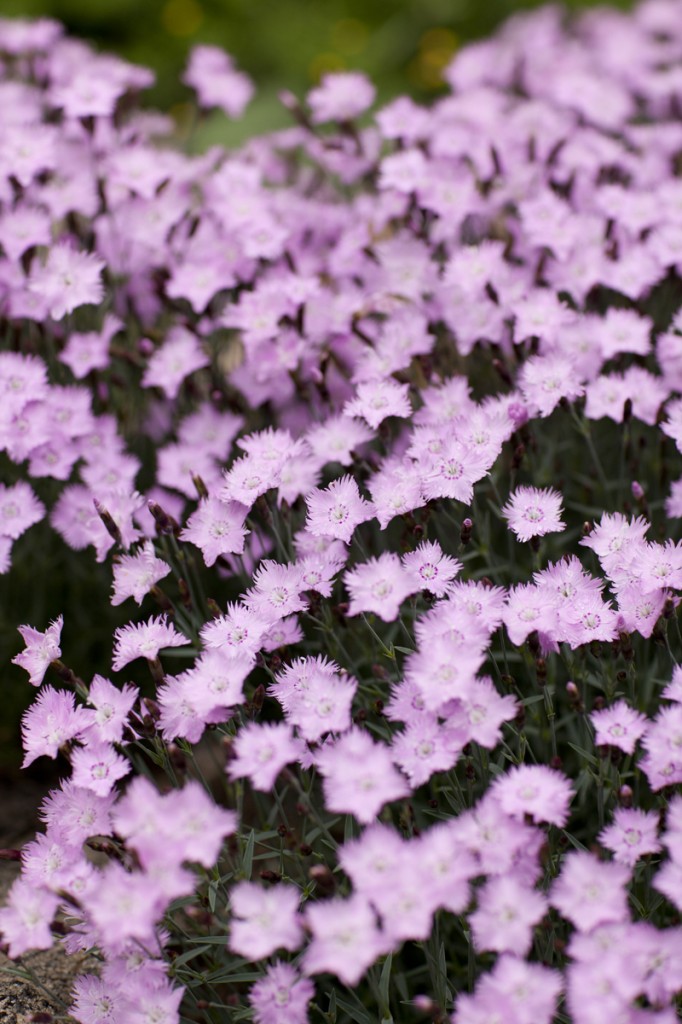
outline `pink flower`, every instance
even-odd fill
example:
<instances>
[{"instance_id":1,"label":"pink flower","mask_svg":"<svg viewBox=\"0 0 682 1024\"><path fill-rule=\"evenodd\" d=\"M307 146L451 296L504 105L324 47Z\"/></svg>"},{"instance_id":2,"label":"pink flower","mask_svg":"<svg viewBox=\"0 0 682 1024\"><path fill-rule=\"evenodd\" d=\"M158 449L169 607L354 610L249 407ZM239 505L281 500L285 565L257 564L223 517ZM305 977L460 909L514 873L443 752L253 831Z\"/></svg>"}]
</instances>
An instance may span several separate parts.
<instances>
[{"instance_id":1,"label":"pink flower","mask_svg":"<svg viewBox=\"0 0 682 1024\"><path fill-rule=\"evenodd\" d=\"M346 985L356 985L366 970L385 949L384 939L377 924L376 915L364 896L358 894L346 899L336 899L307 904L305 911L306 924L313 936L304 954L303 967L306 974L333 973Z\"/></svg>"},{"instance_id":2,"label":"pink flower","mask_svg":"<svg viewBox=\"0 0 682 1024\"><path fill-rule=\"evenodd\" d=\"M19 957L29 949L49 949L53 944L53 937L50 926L60 902L58 897L45 888L38 888L18 877L13 884L6 899L6 905L0 909L0 932L9 946L9 954L11 958Z\"/></svg>"},{"instance_id":3,"label":"pink flower","mask_svg":"<svg viewBox=\"0 0 682 1024\"><path fill-rule=\"evenodd\" d=\"M643 744L646 749L646 755L639 763L640 768L646 773L651 788L655 791L682 781L682 764L679 753L682 742L682 704L676 704L660 709L653 721L648 724Z\"/></svg>"},{"instance_id":4,"label":"pink flower","mask_svg":"<svg viewBox=\"0 0 682 1024\"><path fill-rule=\"evenodd\" d=\"M561 495L552 489L541 489L523 486L514 491L508 502L502 509L502 513L508 521L511 528L520 541L527 541L534 537L565 530L565 525L561 519Z\"/></svg>"},{"instance_id":5,"label":"pink flower","mask_svg":"<svg viewBox=\"0 0 682 1024\"><path fill-rule=\"evenodd\" d=\"M324 75L320 84L308 93L307 99L312 111L312 119L315 124L332 120L345 121L353 119L362 113L373 103L375 96L375 88L364 73L352 72L335 72Z\"/></svg>"},{"instance_id":6,"label":"pink flower","mask_svg":"<svg viewBox=\"0 0 682 1024\"><path fill-rule=\"evenodd\" d=\"M333 812L352 813L360 821L366 824L371 822L384 804L408 795L409 789L406 781L394 766L390 751L384 744L374 742L369 734L354 728L341 737L321 748L316 759L317 766L323 777L324 800L327 809Z\"/></svg>"},{"instance_id":7,"label":"pink flower","mask_svg":"<svg viewBox=\"0 0 682 1024\"><path fill-rule=\"evenodd\" d=\"M241 117L254 92L253 84L247 75L237 70L231 56L219 47L201 43L193 48L182 80L196 91L199 103L202 107L219 107L230 117L235 119Z\"/></svg>"},{"instance_id":8,"label":"pink flower","mask_svg":"<svg viewBox=\"0 0 682 1024\"><path fill-rule=\"evenodd\" d=\"M129 663L140 657L153 661L163 648L187 645L189 641L171 625L162 614L141 623L131 623L116 630L114 634L115 643L112 661L113 671L119 671Z\"/></svg>"},{"instance_id":9,"label":"pink flower","mask_svg":"<svg viewBox=\"0 0 682 1024\"><path fill-rule=\"evenodd\" d=\"M302 944L303 933L298 914L300 894L296 887L282 884L269 889L251 882L241 882L230 889L230 904L232 915L229 944L231 950L251 960L261 960L280 949L295 950Z\"/></svg>"},{"instance_id":10,"label":"pink flower","mask_svg":"<svg viewBox=\"0 0 682 1024\"><path fill-rule=\"evenodd\" d=\"M72 846L80 848L84 840L94 835L110 835L112 830L110 810L113 803L113 797L102 798L90 791L76 786L70 778L61 781L60 788L52 790L41 804L40 817L47 824L49 832L65 846Z\"/></svg>"},{"instance_id":11,"label":"pink flower","mask_svg":"<svg viewBox=\"0 0 682 1024\"><path fill-rule=\"evenodd\" d=\"M72 778L75 785L81 788L90 790L100 797L106 797L112 790L116 782L127 775L132 769L132 764L109 744L101 741L94 741L83 747L76 747L71 754Z\"/></svg>"},{"instance_id":12,"label":"pink flower","mask_svg":"<svg viewBox=\"0 0 682 1024\"><path fill-rule=\"evenodd\" d=\"M571 851L565 857L559 877L554 883L550 892L549 902L580 931L588 932L602 924L628 920L628 910L626 886L630 878L630 870L626 865L601 861L588 851Z\"/></svg>"},{"instance_id":13,"label":"pink flower","mask_svg":"<svg viewBox=\"0 0 682 1024\"><path fill-rule=\"evenodd\" d=\"M519 584L509 590L503 617L511 642L517 646L523 643L532 632L536 631L552 638L557 628L557 610L555 604L547 602L547 596L543 589L532 584Z\"/></svg>"},{"instance_id":14,"label":"pink flower","mask_svg":"<svg viewBox=\"0 0 682 1024\"><path fill-rule=\"evenodd\" d=\"M571 401L583 394L584 388L571 361L557 354L532 357L525 362L521 372L519 382L525 402L541 417L549 416L564 397Z\"/></svg>"},{"instance_id":15,"label":"pink flower","mask_svg":"<svg viewBox=\"0 0 682 1024\"><path fill-rule=\"evenodd\" d=\"M562 975L539 964L527 961L508 952L498 958L492 970L481 974L474 995L460 994L457 999L455 1020L457 1024L483 1024L487 1020L495 1020L501 1013L518 1024L549 1024L554 1018L557 1001L563 987Z\"/></svg>"},{"instance_id":16,"label":"pink flower","mask_svg":"<svg viewBox=\"0 0 682 1024\"><path fill-rule=\"evenodd\" d=\"M167 562L155 556L154 547L152 541L148 541L134 555L120 554L113 565L114 591L111 602L116 607L129 597L133 597L137 603L141 604L144 597L159 581L170 573L171 569Z\"/></svg>"},{"instance_id":17,"label":"pink flower","mask_svg":"<svg viewBox=\"0 0 682 1024\"><path fill-rule=\"evenodd\" d=\"M84 1024L122 1024L120 1001L117 993L113 991L109 983L93 975L80 975L75 980L73 988L73 997L74 1001L70 1009L71 1013Z\"/></svg>"},{"instance_id":18,"label":"pink flower","mask_svg":"<svg viewBox=\"0 0 682 1024\"><path fill-rule=\"evenodd\" d=\"M190 541L201 548L206 566L212 566L219 556L232 553L242 554L244 547L244 541L249 531L243 528L247 512L246 507L235 501L222 501L212 495L200 502L197 511L191 515L181 534L181 539Z\"/></svg>"},{"instance_id":19,"label":"pink flower","mask_svg":"<svg viewBox=\"0 0 682 1024\"><path fill-rule=\"evenodd\" d=\"M0 484L0 537L6 537L15 540L30 527L41 520L45 514L45 507L35 496L29 485L23 481L19 481L10 488Z\"/></svg>"},{"instance_id":20,"label":"pink flower","mask_svg":"<svg viewBox=\"0 0 682 1024\"><path fill-rule=\"evenodd\" d=\"M351 466L353 450L372 439L373 435L371 430L361 422L343 415L328 417L324 422L311 426L305 436L307 442L320 465L337 462L344 466Z\"/></svg>"},{"instance_id":21,"label":"pink flower","mask_svg":"<svg viewBox=\"0 0 682 1024\"><path fill-rule=\"evenodd\" d=\"M173 399L177 397L181 385L185 378L195 371L210 365L210 359L202 349L199 340L185 328L173 327L160 347L152 355L142 378L142 387L160 387L168 399Z\"/></svg>"},{"instance_id":22,"label":"pink flower","mask_svg":"<svg viewBox=\"0 0 682 1024\"><path fill-rule=\"evenodd\" d=\"M447 720L450 725L464 733L468 741L472 740L484 747L492 750L502 738L501 726L503 722L512 720L519 710L515 698L511 695L500 695L490 677L481 677L473 680L470 685L468 694L444 708L443 712L447 712Z\"/></svg>"},{"instance_id":23,"label":"pink flower","mask_svg":"<svg viewBox=\"0 0 682 1024\"><path fill-rule=\"evenodd\" d=\"M265 558L260 564L253 577L255 586L249 589L244 596L244 602L255 614L268 623L276 622L286 616L304 610L307 605L305 598L299 595L302 589L300 570L297 564L284 564Z\"/></svg>"},{"instance_id":24,"label":"pink flower","mask_svg":"<svg viewBox=\"0 0 682 1024\"><path fill-rule=\"evenodd\" d=\"M619 700L609 707L591 713L590 719L596 731L595 740L596 745L608 745L622 750L628 754L633 754L637 742L647 730L649 723L646 717L632 708L625 700Z\"/></svg>"},{"instance_id":25,"label":"pink flower","mask_svg":"<svg viewBox=\"0 0 682 1024\"><path fill-rule=\"evenodd\" d=\"M333 481L324 489L317 489L309 493L306 497L308 512L306 523L306 529L315 536L327 536L350 543L355 527L371 517L371 506L361 496L356 482L348 475Z\"/></svg>"},{"instance_id":26,"label":"pink flower","mask_svg":"<svg viewBox=\"0 0 682 1024\"><path fill-rule=\"evenodd\" d=\"M308 1024L307 1004L314 998L315 991L313 983L300 975L291 964L278 961L268 967L263 978L255 983L249 992L249 1001L252 1006L255 1024Z\"/></svg>"},{"instance_id":27,"label":"pink flower","mask_svg":"<svg viewBox=\"0 0 682 1024\"><path fill-rule=\"evenodd\" d=\"M408 396L409 386L405 384L399 384L391 378L369 381L358 385L355 398L344 406L343 415L349 417L360 417L375 431L387 417L392 416L403 418L410 417L412 410Z\"/></svg>"},{"instance_id":28,"label":"pink flower","mask_svg":"<svg viewBox=\"0 0 682 1024\"><path fill-rule=\"evenodd\" d=\"M206 624L200 631L201 640L209 650L218 650L227 657L252 658L261 648L263 639L270 623L254 610L242 604L228 604L226 615L216 618Z\"/></svg>"},{"instance_id":29,"label":"pink flower","mask_svg":"<svg viewBox=\"0 0 682 1024\"><path fill-rule=\"evenodd\" d=\"M291 725L284 723L253 723L246 724L238 733L233 745L233 759L228 763L227 770L230 779L249 778L253 787L258 790L265 791L271 790L279 773L287 764L299 760L302 752L300 741L295 740Z\"/></svg>"},{"instance_id":30,"label":"pink flower","mask_svg":"<svg viewBox=\"0 0 682 1024\"><path fill-rule=\"evenodd\" d=\"M65 244L58 244L51 247L45 265L32 270L29 286L32 293L38 296L44 301L48 314L53 320L58 320L78 307L85 304L99 304L103 295L103 287L100 276L105 266L104 261L91 254L78 251Z\"/></svg>"},{"instance_id":31,"label":"pink flower","mask_svg":"<svg viewBox=\"0 0 682 1024\"><path fill-rule=\"evenodd\" d=\"M561 773L543 765L534 765L522 764L511 768L497 777L492 785L491 790L504 812L521 820L529 814L535 822L548 822L559 827L564 826L568 819L568 811L572 796L571 782Z\"/></svg>"},{"instance_id":32,"label":"pink flower","mask_svg":"<svg viewBox=\"0 0 682 1024\"><path fill-rule=\"evenodd\" d=\"M487 474L491 467L491 461L487 454L476 451L474 447L466 444L456 438L448 438L441 445L437 454L430 455L426 453L417 470L420 476L423 496L427 499L450 498L466 504L470 503L473 497L473 485Z\"/></svg>"},{"instance_id":33,"label":"pink flower","mask_svg":"<svg viewBox=\"0 0 682 1024\"><path fill-rule=\"evenodd\" d=\"M84 708L76 706L74 694L46 686L39 693L36 699L22 717L22 739L25 752L25 756L22 767L28 767L38 756L46 756L56 758L60 747L85 732L89 725L87 714Z\"/></svg>"},{"instance_id":34,"label":"pink flower","mask_svg":"<svg viewBox=\"0 0 682 1024\"><path fill-rule=\"evenodd\" d=\"M449 723L441 724L435 715L425 714L408 723L405 730L395 735L391 747L394 759L408 777L413 788L421 786L436 772L447 771L455 765L465 744L465 737L462 732L452 727Z\"/></svg>"},{"instance_id":35,"label":"pink flower","mask_svg":"<svg viewBox=\"0 0 682 1024\"><path fill-rule=\"evenodd\" d=\"M444 554L438 543L424 541L414 551L402 556L403 567L421 590L425 590L433 594L437 597L442 597L447 593L450 583L462 568L462 563Z\"/></svg>"},{"instance_id":36,"label":"pink flower","mask_svg":"<svg viewBox=\"0 0 682 1024\"><path fill-rule=\"evenodd\" d=\"M391 622L398 618L402 601L414 592L415 584L403 567L398 556L390 552L385 552L377 558L372 558L344 574L344 582L351 596L351 600L348 614L352 616L365 612L374 613L386 622Z\"/></svg>"},{"instance_id":37,"label":"pink flower","mask_svg":"<svg viewBox=\"0 0 682 1024\"><path fill-rule=\"evenodd\" d=\"M52 622L46 631L42 633L27 625L18 627L27 648L12 659L12 663L16 664L25 669L29 674L29 680L33 686L40 686L48 667L52 661L61 658L60 640L63 623L63 616L59 615L57 619Z\"/></svg>"},{"instance_id":38,"label":"pink flower","mask_svg":"<svg viewBox=\"0 0 682 1024\"><path fill-rule=\"evenodd\" d=\"M547 899L537 891L521 883L513 876L499 876L488 880L483 888L477 891L477 910L469 917L476 947L479 951L510 952L522 956L529 952L533 936L533 926L539 922L547 910Z\"/></svg>"},{"instance_id":39,"label":"pink flower","mask_svg":"<svg viewBox=\"0 0 682 1024\"><path fill-rule=\"evenodd\" d=\"M99 883L83 900L85 910L99 933L101 946L107 950L118 951L131 940L135 940L150 948L155 948L155 924L162 914L168 899L161 885L147 873L126 871L118 862L110 862L101 874Z\"/></svg>"},{"instance_id":40,"label":"pink flower","mask_svg":"<svg viewBox=\"0 0 682 1024\"><path fill-rule=\"evenodd\" d=\"M618 807L614 812L613 823L602 830L598 838L600 843L613 853L616 861L632 868L641 857L647 854L659 852L662 848L657 836L658 832L659 817L656 812L646 812L640 809Z\"/></svg>"}]
</instances>

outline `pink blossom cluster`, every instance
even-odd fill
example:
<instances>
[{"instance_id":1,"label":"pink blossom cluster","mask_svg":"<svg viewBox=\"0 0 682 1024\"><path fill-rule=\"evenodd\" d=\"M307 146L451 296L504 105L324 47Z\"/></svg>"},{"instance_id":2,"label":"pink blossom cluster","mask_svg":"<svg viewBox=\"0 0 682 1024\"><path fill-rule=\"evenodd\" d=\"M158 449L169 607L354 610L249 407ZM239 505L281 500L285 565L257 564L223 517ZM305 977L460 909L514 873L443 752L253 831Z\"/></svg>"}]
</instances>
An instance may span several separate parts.
<instances>
[{"instance_id":1,"label":"pink blossom cluster","mask_svg":"<svg viewBox=\"0 0 682 1024\"><path fill-rule=\"evenodd\" d=\"M45 831L21 849L21 872L0 912L0 933L12 958L61 940L67 951L96 950L101 969L76 979L71 1013L80 1024L178 1024L182 1020L254 1020L256 1024L413 1019L415 1009L452 1024L674 1024L682 996L682 639L678 619L682 580L682 124L682 0L646 0L629 16L599 8L568 24L555 6L511 19L493 38L462 49L445 72L448 90L428 108L402 96L370 116L376 90L362 73L327 74L302 102L284 95L296 125L228 151L218 146L192 156L172 145L173 122L136 103L151 74L67 37L57 22L0 20L0 309L6 326L0 356L0 443L9 475L0 488L0 572L10 572L14 542L45 519L71 549L89 549L111 568L111 605L130 609L103 664L72 665L74 615L54 608L52 623L17 624L23 644L13 660L37 691L21 725L25 765L52 758L60 781L41 806ZM226 53L207 45L192 51L184 78L200 104L240 117L254 87Z\"/></svg>"}]
</instances>

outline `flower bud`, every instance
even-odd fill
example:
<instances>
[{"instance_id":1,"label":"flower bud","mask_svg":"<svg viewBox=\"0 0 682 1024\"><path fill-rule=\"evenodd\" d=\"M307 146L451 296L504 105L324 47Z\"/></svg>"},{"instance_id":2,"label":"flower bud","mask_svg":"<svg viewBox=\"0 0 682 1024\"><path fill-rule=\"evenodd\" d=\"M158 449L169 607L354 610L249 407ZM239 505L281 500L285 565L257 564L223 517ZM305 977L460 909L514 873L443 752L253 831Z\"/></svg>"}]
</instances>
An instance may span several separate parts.
<instances>
[{"instance_id":1,"label":"flower bud","mask_svg":"<svg viewBox=\"0 0 682 1024\"><path fill-rule=\"evenodd\" d=\"M464 546L468 545L471 539L473 527L473 520L470 518L465 518L462 522L460 536L461 544Z\"/></svg>"},{"instance_id":2,"label":"flower bud","mask_svg":"<svg viewBox=\"0 0 682 1024\"><path fill-rule=\"evenodd\" d=\"M632 806L633 798L633 790L629 785L625 784L620 787L618 794L618 801L621 806L625 808L629 808Z\"/></svg>"}]
</instances>

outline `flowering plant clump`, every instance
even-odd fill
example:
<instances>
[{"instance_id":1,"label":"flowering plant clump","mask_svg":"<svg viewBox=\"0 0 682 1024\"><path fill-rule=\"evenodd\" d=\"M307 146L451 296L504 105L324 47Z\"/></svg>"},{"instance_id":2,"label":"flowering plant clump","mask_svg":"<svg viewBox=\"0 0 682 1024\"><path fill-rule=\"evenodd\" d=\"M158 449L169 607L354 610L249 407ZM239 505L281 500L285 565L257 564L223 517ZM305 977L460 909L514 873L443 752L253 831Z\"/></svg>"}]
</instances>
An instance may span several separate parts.
<instances>
[{"instance_id":1,"label":"flowering plant clump","mask_svg":"<svg viewBox=\"0 0 682 1024\"><path fill-rule=\"evenodd\" d=\"M23 720L24 763L54 758L58 782L40 808L45 830L20 850L21 872L0 912L0 934L20 974L24 952L61 942L67 951L93 950L100 967L76 979L69 1013L81 1024L404 1022L429 1019L440 1024L674 1024L682 995L682 643L678 616L682 583L682 0L647 0L630 16L596 9L569 26L555 6L510 20L495 38L463 49L445 72L449 91L427 109L403 96L371 115L375 89L361 73L329 75L301 103L285 95L295 126L228 152L218 146L192 157L172 146L173 122L136 105L151 73L67 38L55 21L0 21L0 308L0 438L6 475L0 494L0 571L11 574L14 541L45 517L67 545L110 565L111 603L130 614L97 664L72 663L75 623L68 607L47 609L44 622L16 623L23 645L14 659L37 692ZM185 78L203 105L239 117L254 87L226 54L206 46L193 52Z\"/></svg>"}]
</instances>

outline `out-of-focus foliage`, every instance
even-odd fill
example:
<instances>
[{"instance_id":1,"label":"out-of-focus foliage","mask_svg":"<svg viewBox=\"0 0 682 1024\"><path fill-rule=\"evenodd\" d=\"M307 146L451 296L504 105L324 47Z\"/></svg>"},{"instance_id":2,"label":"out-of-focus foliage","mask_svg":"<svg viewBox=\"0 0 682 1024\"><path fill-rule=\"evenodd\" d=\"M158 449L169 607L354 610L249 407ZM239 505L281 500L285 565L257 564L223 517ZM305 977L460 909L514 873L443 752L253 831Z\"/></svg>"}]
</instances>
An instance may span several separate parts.
<instances>
[{"instance_id":1,"label":"out-of-focus foliage","mask_svg":"<svg viewBox=\"0 0 682 1024\"><path fill-rule=\"evenodd\" d=\"M244 137L287 124L287 116L277 101L277 93L285 87L299 94L307 90L325 71L349 68L367 71L378 86L380 101L408 91L423 100L441 88L441 71L457 48L469 40L487 35L504 19L521 10L539 6L539 0L3 0L3 15L37 16L48 15L64 22L70 32L156 70L157 84L148 99L166 109L174 107L181 121L190 92L179 85L179 74L190 46L198 42L216 43L228 50L258 85L258 95L241 123L226 127L222 120L216 126L222 141L237 142ZM594 0L564 0L569 10L595 6ZM616 6L629 9L632 0L616 0Z\"/></svg>"}]
</instances>

